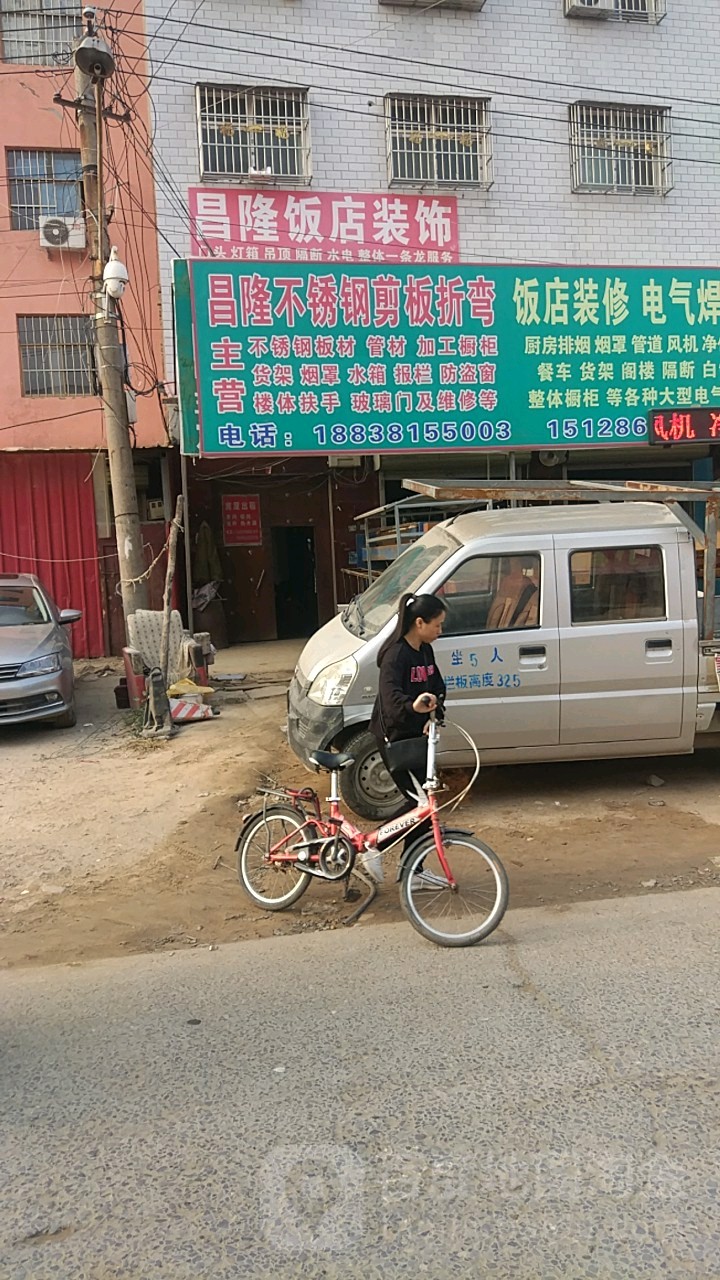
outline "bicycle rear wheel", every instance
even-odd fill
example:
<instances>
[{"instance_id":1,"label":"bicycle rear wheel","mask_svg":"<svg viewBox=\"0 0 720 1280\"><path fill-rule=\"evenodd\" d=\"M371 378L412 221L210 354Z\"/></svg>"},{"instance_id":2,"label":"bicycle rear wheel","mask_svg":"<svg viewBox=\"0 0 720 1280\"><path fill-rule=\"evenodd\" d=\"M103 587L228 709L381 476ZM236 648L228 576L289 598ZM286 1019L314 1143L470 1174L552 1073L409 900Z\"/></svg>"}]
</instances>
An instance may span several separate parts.
<instances>
[{"instance_id":1,"label":"bicycle rear wheel","mask_svg":"<svg viewBox=\"0 0 720 1280\"><path fill-rule=\"evenodd\" d=\"M312 878L297 862L268 862L269 851L282 844L285 852L292 853L313 834L298 811L289 806L271 806L250 818L239 836L236 847L239 879L248 895L260 906L267 910L276 911L284 910L294 904L306 890Z\"/></svg>"},{"instance_id":2,"label":"bicycle rear wheel","mask_svg":"<svg viewBox=\"0 0 720 1280\"><path fill-rule=\"evenodd\" d=\"M487 845L471 836L449 832L444 839L445 858L458 887L452 889L442 868L433 839L429 837L419 846L406 867L401 884L401 903L413 927L427 939L441 946L451 947L472 946L487 937L500 923L507 907L509 889L507 875L498 857ZM424 883L417 873L421 871L429 877Z\"/></svg>"}]
</instances>

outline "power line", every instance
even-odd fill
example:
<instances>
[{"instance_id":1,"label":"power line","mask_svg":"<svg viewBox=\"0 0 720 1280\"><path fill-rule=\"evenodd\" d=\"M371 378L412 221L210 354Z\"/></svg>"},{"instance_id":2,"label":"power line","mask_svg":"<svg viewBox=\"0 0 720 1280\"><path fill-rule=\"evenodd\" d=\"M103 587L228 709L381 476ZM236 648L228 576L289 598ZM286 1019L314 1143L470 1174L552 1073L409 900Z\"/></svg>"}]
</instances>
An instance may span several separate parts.
<instances>
[{"instance_id":1,"label":"power line","mask_svg":"<svg viewBox=\"0 0 720 1280\"><path fill-rule=\"evenodd\" d=\"M522 75L512 72L474 71L458 64L437 62L437 60L413 58L394 53L390 54L290 36L282 36L276 32L256 31L235 27L231 34L263 41L263 47L259 50L237 49L227 44L224 32L221 47L223 51L229 53L250 53L263 58L280 57L285 61L302 61L283 54L273 55L267 49L268 42L322 50L334 53L350 53L364 57L391 63L394 67L401 64L470 76L566 89L575 92L581 91L602 94L621 91L609 90L607 85L600 86ZM660 95L650 93L650 97L661 98L662 101L705 106L716 108L720 106L718 102L697 97L684 97L677 95ZM218 34L217 24L193 21L188 24L182 19L168 18L161 21L167 21ZM318 63L322 67L358 73L358 67L348 68L326 60ZM189 41L183 36L182 43L205 47L217 52L219 43ZM635 90L623 90L626 96L646 101L648 95ZM534 100L555 102L556 98L544 99L539 97ZM148 32L148 41L154 40L154 32ZM160 34L159 39L170 40L170 36ZM112 9L114 14L127 12L120 9ZM313 60L305 58L305 62L312 64Z\"/></svg>"},{"instance_id":2,"label":"power line","mask_svg":"<svg viewBox=\"0 0 720 1280\"><path fill-rule=\"evenodd\" d=\"M567 136L558 139L522 133L514 133L504 132L491 127L490 137L514 141L539 143L567 148L568 144ZM314 101L310 104L312 109L330 110L350 115L368 118L385 123L385 114L375 111L363 110L338 104ZM520 112L504 112L495 107L491 97L490 102L492 113L532 122L548 122L567 127L567 119ZM676 154L673 159L681 163L697 164L715 167L720 165L720 161L702 157ZM370 90L357 90L346 87L337 88L327 85L318 86L321 91L338 93L344 96L351 95L366 98ZM717 141L705 135L690 133L673 129L672 138L685 137L707 142ZM182 85L188 88L194 88L192 82L176 77L157 76L158 80ZM194 65L193 72L217 74L217 66L206 67ZM287 84L287 77L282 78L265 74L262 79L279 84ZM187 63L168 61L165 65L173 67L186 67ZM239 49L229 49L225 46L228 52L249 54L254 51ZM149 77L144 92L149 94L153 77ZM567 106L554 99L543 99L557 106ZM396 80L388 73L379 72L381 78ZM264 57L278 57L285 61L283 56L263 52ZM331 68L352 72L354 68L344 67ZM424 79L421 83L426 88L429 82ZM712 123L720 129L720 121ZM210 46L200 44L199 47L209 48ZM327 68L332 64L320 63ZM619 105L608 102L607 106ZM720 137L716 140L720 143Z\"/></svg>"},{"instance_id":3,"label":"power line","mask_svg":"<svg viewBox=\"0 0 720 1280\"><path fill-rule=\"evenodd\" d=\"M567 134L560 138L551 138L540 135L527 133L514 133L496 129L491 125L489 136L491 140L500 139L526 143L536 143L568 149L569 145ZM317 108L370 119L385 126L385 115L377 112L348 107L339 104L314 101L311 105L312 111ZM712 167L720 167L720 160L674 153L672 157L668 157L668 161ZM160 76L159 80L192 88L187 81L180 78ZM460 190L477 189L474 184L448 183L447 188ZM679 134L673 131L672 138L680 136L699 138L707 143L715 140L703 135ZM516 113L517 118L526 119L531 122L536 121L538 117ZM559 126L563 126L567 129L567 120L558 117L555 122ZM196 67L197 72L212 71L213 68ZM238 175L228 174L226 178L230 181ZM432 183L433 193L438 194ZM185 66L171 63L167 65ZM347 94L347 90L337 90ZM265 76L266 80L275 78ZM287 83L281 81L275 83ZM720 137L716 140L720 143Z\"/></svg>"},{"instance_id":4,"label":"power line","mask_svg":"<svg viewBox=\"0 0 720 1280\"><path fill-rule=\"evenodd\" d=\"M85 410L80 410L70 413L47 416L42 417L0 426L0 431L9 431L18 430L27 426L42 425L90 414L101 414L101 407L97 405ZM0 331L3 333L15 332L13 331Z\"/></svg>"}]
</instances>

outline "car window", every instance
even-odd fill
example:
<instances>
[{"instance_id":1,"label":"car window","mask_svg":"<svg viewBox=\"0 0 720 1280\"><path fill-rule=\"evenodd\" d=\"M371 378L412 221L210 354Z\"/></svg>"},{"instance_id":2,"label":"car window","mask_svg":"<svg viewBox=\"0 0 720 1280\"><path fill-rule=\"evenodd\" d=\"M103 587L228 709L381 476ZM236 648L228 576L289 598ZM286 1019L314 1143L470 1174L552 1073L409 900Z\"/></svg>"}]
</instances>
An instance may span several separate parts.
<instances>
[{"instance_id":1,"label":"car window","mask_svg":"<svg viewBox=\"0 0 720 1280\"><path fill-rule=\"evenodd\" d=\"M662 550L657 546L594 548L574 552L570 554L571 612L573 624L631 621L641 619L663 619L666 615L665 580Z\"/></svg>"},{"instance_id":2,"label":"car window","mask_svg":"<svg viewBox=\"0 0 720 1280\"><path fill-rule=\"evenodd\" d=\"M443 629L445 635L463 635L539 626L541 582L541 557L534 553L472 557L460 566L436 593L446 601L447 613Z\"/></svg>"},{"instance_id":3,"label":"car window","mask_svg":"<svg viewBox=\"0 0 720 1280\"><path fill-rule=\"evenodd\" d=\"M0 627L42 625L51 621L51 616L46 602L40 592L32 586L10 586L6 584L0 584Z\"/></svg>"}]
</instances>

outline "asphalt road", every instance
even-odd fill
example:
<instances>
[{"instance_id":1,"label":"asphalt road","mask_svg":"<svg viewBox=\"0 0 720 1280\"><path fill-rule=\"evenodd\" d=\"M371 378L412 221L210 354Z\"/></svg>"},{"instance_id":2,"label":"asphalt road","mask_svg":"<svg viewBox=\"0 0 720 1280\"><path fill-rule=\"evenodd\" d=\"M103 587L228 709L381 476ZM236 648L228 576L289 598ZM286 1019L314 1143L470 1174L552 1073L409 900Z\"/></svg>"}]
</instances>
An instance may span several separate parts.
<instances>
[{"instance_id":1,"label":"asphalt road","mask_svg":"<svg viewBox=\"0 0 720 1280\"><path fill-rule=\"evenodd\" d=\"M443 951L423 942L405 924L281 938L208 950L3 974L0 979L0 1275L3 1280L222 1280L239 1277L414 1277L490 1277L511 1280L720 1276L718 1050L720 889L511 913L495 938L475 951Z\"/></svg>"}]
</instances>

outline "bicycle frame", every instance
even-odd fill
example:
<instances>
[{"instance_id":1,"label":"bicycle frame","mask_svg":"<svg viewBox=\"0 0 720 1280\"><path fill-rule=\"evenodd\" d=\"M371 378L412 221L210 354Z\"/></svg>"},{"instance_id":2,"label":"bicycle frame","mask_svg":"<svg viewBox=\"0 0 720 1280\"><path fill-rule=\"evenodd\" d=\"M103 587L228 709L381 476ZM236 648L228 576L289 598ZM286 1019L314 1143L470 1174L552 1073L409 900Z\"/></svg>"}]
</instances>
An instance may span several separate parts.
<instances>
[{"instance_id":1,"label":"bicycle frame","mask_svg":"<svg viewBox=\"0 0 720 1280\"><path fill-rule=\"evenodd\" d=\"M438 815L437 793L441 787L436 775L436 759L439 730L433 714L431 718L428 736L427 779L423 786L425 798L421 799L419 790L417 807L368 833L361 831L343 815L340 808L339 773L335 769L331 773L328 818L322 819L317 793L306 789L302 792L289 790L268 793L312 804L313 814L306 817L300 831L310 829L307 847L334 840L339 834L350 842L356 855L389 842L381 852L387 852L404 834L429 819L439 862L451 888L456 889L457 885L445 855L443 836ZM307 862L301 860L296 850L285 850L284 846L290 841L295 841L298 833L294 831L287 835L268 851L268 861L278 863L293 863L310 870L312 874L322 874L307 865L318 862L318 853L309 852Z\"/></svg>"}]
</instances>

